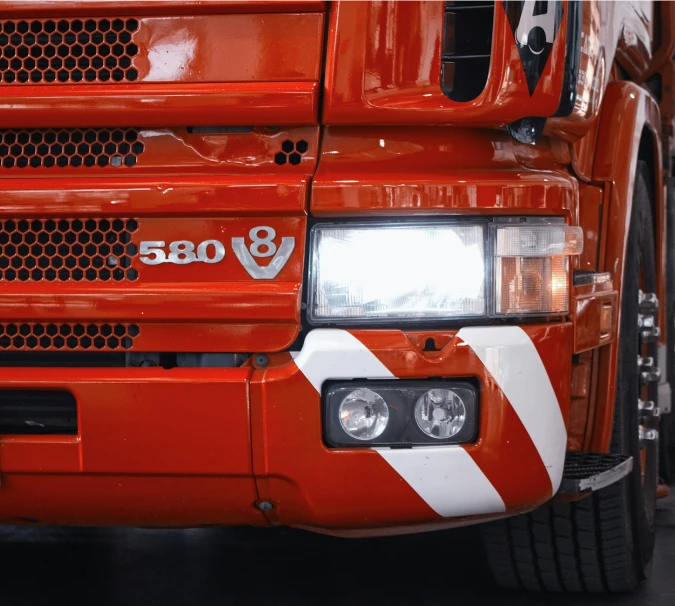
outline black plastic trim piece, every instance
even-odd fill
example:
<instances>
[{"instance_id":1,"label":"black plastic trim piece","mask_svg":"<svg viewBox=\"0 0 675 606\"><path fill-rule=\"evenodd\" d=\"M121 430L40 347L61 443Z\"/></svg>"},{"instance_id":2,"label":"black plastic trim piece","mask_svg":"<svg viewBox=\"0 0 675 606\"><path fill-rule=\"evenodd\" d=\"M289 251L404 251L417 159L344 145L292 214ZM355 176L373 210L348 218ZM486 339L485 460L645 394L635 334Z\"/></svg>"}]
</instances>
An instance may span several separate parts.
<instances>
[{"instance_id":1,"label":"black plastic trim piece","mask_svg":"<svg viewBox=\"0 0 675 606\"><path fill-rule=\"evenodd\" d=\"M75 397L70 392L63 390L43 390L1 389L0 394L0 434L15 435L43 435L47 434L74 435L78 433L77 403Z\"/></svg>"},{"instance_id":2,"label":"black plastic trim piece","mask_svg":"<svg viewBox=\"0 0 675 606\"><path fill-rule=\"evenodd\" d=\"M479 97L488 83L492 53L495 3L486 1L470 2L453 2L447 1L445 7L443 33L443 46L441 70L441 88L446 97L456 102L469 102Z\"/></svg>"},{"instance_id":3,"label":"black plastic trim piece","mask_svg":"<svg viewBox=\"0 0 675 606\"><path fill-rule=\"evenodd\" d=\"M580 66L582 22L582 5L580 0L569 0L568 5L566 47L565 66L563 86L561 96L560 104L557 111L554 115L556 117L567 117L572 113L576 100L578 75Z\"/></svg>"},{"instance_id":4,"label":"black plastic trim piece","mask_svg":"<svg viewBox=\"0 0 675 606\"><path fill-rule=\"evenodd\" d=\"M547 118L541 117L524 117L507 125L506 129L513 139L523 144L534 145L538 142L543 132Z\"/></svg>"},{"instance_id":5,"label":"black plastic trim piece","mask_svg":"<svg viewBox=\"0 0 675 606\"><path fill-rule=\"evenodd\" d=\"M582 452L567 452L562 481L558 492L564 494L582 494L596 491L613 484L629 474L633 468L633 457L628 455Z\"/></svg>"}]
</instances>

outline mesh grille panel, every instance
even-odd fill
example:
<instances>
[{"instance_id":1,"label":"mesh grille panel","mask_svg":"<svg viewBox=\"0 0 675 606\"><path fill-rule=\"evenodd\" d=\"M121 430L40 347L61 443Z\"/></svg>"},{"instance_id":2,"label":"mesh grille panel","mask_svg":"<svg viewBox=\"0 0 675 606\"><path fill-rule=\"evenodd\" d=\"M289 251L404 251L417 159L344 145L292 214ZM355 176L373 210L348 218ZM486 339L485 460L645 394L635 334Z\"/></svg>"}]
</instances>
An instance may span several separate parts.
<instances>
[{"instance_id":1,"label":"mesh grille panel","mask_svg":"<svg viewBox=\"0 0 675 606\"><path fill-rule=\"evenodd\" d=\"M84 323L1 323L0 328L0 350L51 351L86 350L113 351L130 349L133 345L133 341L140 331L136 324Z\"/></svg>"},{"instance_id":2,"label":"mesh grille panel","mask_svg":"<svg viewBox=\"0 0 675 606\"><path fill-rule=\"evenodd\" d=\"M139 73L132 65L132 60L138 53L138 46L131 41L140 24L136 19L42 19L33 21L19 20L0 20L0 84L93 83L135 81Z\"/></svg>"},{"instance_id":3,"label":"mesh grille panel","mask_svg":"<svg viewBox=\"0 0 675 606\"><path fill-rule=\"evenodd\" d=\"M0 220L0 281L109 281L136 280L138 273L131 266L131 259L137 252L137 247L130 243L132 234L138 227L137 221L130 219L57 219L13 220Z\"/></svg>"},{"instance_id":4,"label":"mesh grille panel","mask_svg":"<svg viewBox=\"0 0 675 606\"><path fill-rule=\"evenodd\" d=\"M0 165L7 169L17 168L88 167L107 167L134 166L146 147L138 139L139 131L135 128L84 128L60 129L0 129Z\"/></svg>"}]
</instances>

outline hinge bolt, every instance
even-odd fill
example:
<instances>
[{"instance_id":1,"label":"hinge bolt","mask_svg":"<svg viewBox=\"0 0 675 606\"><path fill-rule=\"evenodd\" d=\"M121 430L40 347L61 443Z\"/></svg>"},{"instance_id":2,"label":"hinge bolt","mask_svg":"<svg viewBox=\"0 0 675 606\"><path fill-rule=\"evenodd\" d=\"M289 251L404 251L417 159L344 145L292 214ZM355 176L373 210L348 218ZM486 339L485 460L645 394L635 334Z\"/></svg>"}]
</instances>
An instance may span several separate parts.
<instances>
[{"instance_id":1,"label":"hinge bolt","mask_svg":"<svg viewBox=\"0 0 675 606\"><path fill-rule=\"evenodd\" d=\"M639 439L642 441L654 441L658 439L659 434L657 430L653 429L645 429L641 427L639 429Z\"/></svg>"},{"instance_id":2,"label":"hinge bolt","mask_svg":"<svg viewBox=\"0 0 675 606\"><path fill-rule=\"evenodd\" d=\"M654 327L652 328L646 328L641 331L640 336L642 342L647 343L658 342L660 335L660 327Z\"/></svg>"},{"instance_id":3,"label":"hinge bolt","mask_svg":"<svg viewBox=\"0 0 675 606\"><path fill-rule=\"evenodd\" d=\"M639 312L643 314L655 314L658 310L658 299L655 293L644 293L641 291L639 291Z\"/></svg>"}]
</instances>

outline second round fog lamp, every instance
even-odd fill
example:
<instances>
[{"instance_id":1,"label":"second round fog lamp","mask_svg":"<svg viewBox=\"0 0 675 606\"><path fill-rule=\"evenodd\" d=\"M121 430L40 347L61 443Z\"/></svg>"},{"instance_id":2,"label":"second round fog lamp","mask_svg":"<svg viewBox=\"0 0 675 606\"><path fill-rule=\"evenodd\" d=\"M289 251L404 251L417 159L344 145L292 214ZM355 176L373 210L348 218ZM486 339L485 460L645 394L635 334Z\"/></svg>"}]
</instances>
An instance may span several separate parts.
<instances>
[{"instance_id":1,"label":"second round fog lamp","mask_svg":"<svg viewBox=\"0 0 675 606\"><path fill-rule=\"evenodd\" d=\"M454 392L448 389L432 389L423 394L416 402L414 414L417 425L426 435L440 440L453 437L463 428L466 421L466 408L462 399Z\"/></svg>"},{"instance_id":2,"label":"second round fog lamp","mask_svg":"<svg viewBox=\"0 0 675 606\"><path fill-rule=\"evenodd\" d=\"M338 413L340 423L345 432L353 438L359 440L372 440L380 436L386 428L389 420L389 410L384 400L378 393L366 388L360 388L349 393L341 402Z\"/></svg>"}]
</instances>

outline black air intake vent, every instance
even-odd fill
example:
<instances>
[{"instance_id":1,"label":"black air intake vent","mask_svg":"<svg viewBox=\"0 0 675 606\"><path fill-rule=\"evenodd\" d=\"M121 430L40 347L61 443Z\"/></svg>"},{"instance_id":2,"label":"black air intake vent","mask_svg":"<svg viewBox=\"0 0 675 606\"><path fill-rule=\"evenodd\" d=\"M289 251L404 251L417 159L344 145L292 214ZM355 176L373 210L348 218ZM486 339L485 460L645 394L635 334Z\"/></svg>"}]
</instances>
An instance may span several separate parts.
<instances>
[{"instance_id":1,"label":"black air intake vent","mask_svg":"<svg viewBox=\"0 0 675 606\"><path fill-rule=\"evenodd\" d=\"M275 164L282 165L288 163L292 165L298 165L302 160L303 155L309 150L309 144L304 140L300 140L296 142L289 140L284 140L281 145L281 149L275 156Z\"/></svg>"},{"instance_id":2,"label":"black air intake vent","mask_svg":"<svg viewBox=\"0 0 675 606\"><path fill-rule=\"evenodd\" d=\"M131 267L132 257L137 254L137 246L131 243L131 235L138 227L138 222L133 219L108 218L98 219L56 219L0 219L0 282L26 281L87 281L91 282L135 280L138 276L137 270Z\"/></svg>"},{"instance_id":3,"label":"black air intake vent","mask_svg":"<svg viewBox=\"0 0 675 606\"><path fill-rule=\"evenodd\" d=\"M0 434L77 434L78 429L76 400L72 394L66 391L50 390L46 391L36 390L0 390Z\"/></svg>"},{"instance_id":4,"label":"black air intake vent","mask_svg":"<svg viewBox=\"0 0 675 606\"><path fill-rule=\"evenodd\" d=\"M492 38L495 3L487 1L475 1L455 0L457 1L446 1L441 76L441 84L444 94L454 101L465 102L475 99L484 89L488 79L491 58Z\"/></svg>"},{"instance_id":5,"label":"black air intake vent","mask_svg":"<svg viewBox=\"0 0 675 606\"><path fill-rule=\"evenodd\" d=\"M138 141L139 129L128 128L69 128L47 129L0 129L0 165L5 169L104 167L110 168L131 167L137 163L138 156L144 152L145 144Z\"/></svg>"},{"instance_id":6,"label":"black air intake vent","mask_svg":"<svg viewBox=\"0 0 675 606\"><path fill-rule=\"evenodd\" d=\"M139 50L132 40L139 27L137 19L70 19L0 20L0 84L44 84L126 82L137 80L139 72L131 65Z\"/></svg>"}]
</instances>

